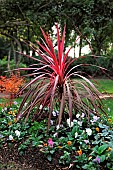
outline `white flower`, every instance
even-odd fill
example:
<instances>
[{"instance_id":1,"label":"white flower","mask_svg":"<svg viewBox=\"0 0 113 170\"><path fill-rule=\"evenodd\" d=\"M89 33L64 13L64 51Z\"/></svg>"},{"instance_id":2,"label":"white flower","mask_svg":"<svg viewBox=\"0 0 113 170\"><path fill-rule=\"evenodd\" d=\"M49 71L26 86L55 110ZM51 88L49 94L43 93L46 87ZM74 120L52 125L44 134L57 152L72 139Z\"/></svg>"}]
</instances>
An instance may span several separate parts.
<instances>
[{"instance_id":1,"label":"white flower","mask_svg":"<svg viewBox=\"0 0 113 170\"><path fill-rule=\"evenodd\" d=\"M75 119L72 121L77 123L77 120Z\"/></svg>"},{"instance_id":2,"label":"white flower","mask_svg":"<svg viewBox=\"0 0 113 170\"><path fill-rule=\"evenodd\" d=\"M53 120L50 120L51 125L53 125Z\"/></svg>"},{"instance_id":3,"label":"white flower","mask_svg":"<svg viewBox=\"0 0 113 170\"><path fill-rule=\"evenodd\" d=\"M57 131L60 127L60 125L57 125L56 127Z\"/></svg>"},{"instance_id":4,"label":"white flower","mask_svg":"<svg viewBox=\"0 0 113 170\"><path fill-rule=\"evenodd\" d=\"M94 113L96 113L96 109L95 108L93 109Z\"/></svg>"},{"instance_id":5,"label":"white flower","mask_svg":"<svg viewBox=\"0 0 113 170\"><path fill-rule=\"evenodd\" d=\"M15 101L12 103L15 105L19 104Z\"/></svg>"},{"instance_id":6,"label":"white flower","mask_svg":"<svg viewBox=\"0 0 113 170\"><path fill-rule=\"evenodd\" d=\"M72 166L73 167L74 164L70 164L69 166L69 170Z\"/></svg>"},{"instance_id":7,"label":"white flower","mask_svg":"<svg viewBox=\"0 0 113 170\"><path fill-rule=\"evenodd\" d=\"M90 128L86 128L86 132L88 136L91 136L92 134L92 130Z\"/></svg>"},{"instance_id":8,"label":"white flower","mask_svg":"<svg viewBox=\"0 0 113 170\"><path fill-rule=\"evenodd\" d=\"M4 109L2 109L2 114L4 111Z\"/></svg>"},{"instance_id":9,"label":"white flower","mask_svg":"<svg viewBox=\"0 0 113 170\"><path fill-rule=\"evenodd\" d=\"M23 105L27 106L27 102Z\"/></svg>"},{"instance_id":10,"label":"white flower","mask_svg":"<svg viewBox=\"0 0 113 170\"><path fill-rule=\"evenodd\" d=\"M81 116L83 119L85 115L83 112Z\"/></svg>"},{"instance_id":11,"label":"white flower","mask_svg":"<svg viewBox=\"0 0 113 170\"><path fill-rule=\"evenodd\" d=\"M58 133L56 132L57 133L53 134L53 137L57 137Z\"/></svg>"},{"instance_id":12,"label":"white flower","mask_svg":"<svg viewBox=\"0 0 113 170\"><path fill-rule=\"evenodd\" d=\"M42 105L40 105L39 107L40 111L42 109Z\"/></svg>"},{"instance_id":13,"label":"white flower","mask_svg":"<svg viewBox=\"0 0 113 170\"><path fill-rule=\"evenodd\" d=\"M108 108L108 112L110 112L110 108Z\"/></svg>"},{"instance_id":14,"label":"white flower","mask_svg":"<svg viewBox=\"0 0 113 170\"><path fill-rule=\"evenodd\" d=\"M67 123L69 127L73 127L74 123L72 122L70 122L70 117L68 120L67 118Z\"/></svg>"},{"instance_id":15,"label":"white flower","mask_svg":"<svg viewBox=\"0 0 113 170\"><path fill-rule=\"evenodd\" d=\"M100 118L97 116L93 116L93 120L91 120L89 121L93 124Z\"/></svg>"},{"instance_id":16,"label":"white flower","mask_svg":"<svg viewBox=\"0 0 113 170\"><path fill-rule=\"evenodd\" d=\"M5 107L4 110L7 111L7 107Z\"/></svg>"},{"instance_id":17,"label":"white flower","mask_svg":"<svg viewBox=\"0 0 113 170\"><path fill-rule=\"evenodd\" d=\"M78 114L77 113L76 118L79 118L80 116L80 114Z\"/></svg>"},{"instance_id":18,"label":"white flower","mask_svg":"<svg viewBox=\"0 0 113 170\"><path fill-rule=\"evenodd\" d=\"M56 114L59 115L59 111L57 110L56 109Z\"/></svg>"},{"instance_id":19,"label":"white flower","mask_svg":"<svg viewBox=\"0 0 113 170\"><path fill-rule=\"evenodd\" d=\"M78 125L81 126L82 126L82 122L80 121L78 121Z\"/></svg>"},{"instance_id":20,"label":"white flower","mask_svg":"<svg viewBox=\"0 0 113 170\"><path fill-rule=\"evenodd\" d=\"M11 135L9 135L9 140L13 140L13 136Z\"/></svg>"},{"instance_id":21,"label":"white flower","mask_svg":"<svg viewBox=\"0 0 113 170\"><path fill-rule=\"evenodd\" d=\"M55 111L54 111L52 111L53 116L55 116L56 118L57 114Z\"/></svg>"},{"instance_id":22,"label":"white flower","mask_svg":"<svg viewBox=\"0 0 113 170\"><path fill-rule=\"evenodd\" d=\"M20 135L20 131L16 130L15 133L18 138Z\"/></svg>"},{"instance_id":23,"label":"white flower","mask_svg":"<svg viewBox=\"0 0 113 170\"><path fill-rule=\"evenodd\" d=\"M75 132L75 138L79 137L78 136L78 132Z\"/></svg>"},{"instance_id":24,"label":"white flower","mask_svg":"<svg viewBox=\"0 0 113 170\"><path fill-rule=\"evenodd\" d=\"M56 128L57 131L60 127L63 127L62 123L61 125L57 125Z\"/></svg>"},{"instance_id":25,"label":"white flower","mask_svg":"<svg viewBox=\"0 0 113 170\"><path fill-rule=\"evenodd\" d=\"M97 116L93 116L93 121L97 122L96 121L100 118Z\"/></svg>"}]
</instances>

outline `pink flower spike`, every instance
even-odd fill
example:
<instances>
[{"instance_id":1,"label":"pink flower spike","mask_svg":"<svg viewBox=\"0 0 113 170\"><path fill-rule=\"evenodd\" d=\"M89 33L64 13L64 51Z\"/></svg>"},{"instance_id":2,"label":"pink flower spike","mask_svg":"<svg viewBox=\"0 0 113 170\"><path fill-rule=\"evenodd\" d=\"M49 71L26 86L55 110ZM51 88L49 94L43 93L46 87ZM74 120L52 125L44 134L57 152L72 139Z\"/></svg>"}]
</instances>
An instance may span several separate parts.
<instances>
[{"instance_id":1,"label":"pink flower spike","mask_svg":"<svg viewBox=\"0 0 113 170\"><path fill-rule=\"evenodd\" d=\"M49 138L48 141L48 145L52 148L54 144L54 141L53 143L52 138Z\"/></svg>"}]
</instances>

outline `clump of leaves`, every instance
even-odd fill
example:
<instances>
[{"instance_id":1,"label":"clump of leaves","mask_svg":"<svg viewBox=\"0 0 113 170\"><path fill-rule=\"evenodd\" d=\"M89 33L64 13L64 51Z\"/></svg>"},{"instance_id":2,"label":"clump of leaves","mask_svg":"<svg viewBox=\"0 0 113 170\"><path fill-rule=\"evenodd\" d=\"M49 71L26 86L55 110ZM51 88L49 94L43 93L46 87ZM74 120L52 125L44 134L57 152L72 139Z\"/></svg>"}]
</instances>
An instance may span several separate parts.
<instances>
[{"instance_id":1,"label":"clump of leaves","mask_svg":"<svg viewBox=\"0 0 113 170\"><path fill-rule=\"evenodd\" d=\"M19 90L21 86L22 88L22 84L23 85L25 81L23 77L21 77L19 72L16 73L18 74L11 73L10 77L2 76L0 76L0 91L3 92L9 93L12 94L16 94Z\"/></svg>"},{"instance_id":2,"label":"clump of leaves","mask_svg":"<svg viewBox=\"0 0 113 170\"><path fill-rule=\"evenodd\" d=\"M9 77L5 76L0 76L0 92L5 92L3 93L9 94L9 96L10 100L14 99L16 95L17 91L18 92L25 82L25 79L22 77L21 77L19 72L16 73L18 74L11 73L11 75Z\"/></svg>"},{"instance_id":3,"label":"clump of leaves","mask_svg":"<svg viewBox=\"0 0 113 170\"><path fill-rule=\"evenodd\" d=\"M83 65L81 64L71 67L71 64L76 60L74 59L69 60L68 55L72 47L66 52L64 52L64 48L66 29L65 25L61 39L60 35L60 31L57 23L56 27L57 31L57 55L55 52L54 46L52 40L50 36L44 32L42 28L41 29L44 39L42 39L42 44L36 40L38 47L34 44L30 43L31 48L41 57L40 59L21 53L23 55L38 62L38 65L35 64L28 68L20 68L20 70L30 70L34 72L25 76L29 76L36 77L33 79L20 90L20 93L27 88L30 87L20 106L19 111L17 116L17 120L26 115L26 119L27 119L32 109L37 106L36 112L36 116L39 117L43 116L43 111L44 107L49 107L48 124L48 128L50 125L50 121L52 116L52 112L55 106L59 106L59 111L57 124L61 125L62 118L64 113L67 112L71 122L73 113L77 114L78 112L80 113L84 112L89 120L90 113L92 112L95 114L99 115L98 109L102 109L101 108L100 92L96 88L94 84L87 78L83 76L83 74L76 70L79 67ZM27 104L25 107L24 105L27 100ZM85 99L83 96L85 90ZM42 108L40 110L39 108L41 104ZM74 79L71 78L74 76Z\"/></svg>"}]
</instances>

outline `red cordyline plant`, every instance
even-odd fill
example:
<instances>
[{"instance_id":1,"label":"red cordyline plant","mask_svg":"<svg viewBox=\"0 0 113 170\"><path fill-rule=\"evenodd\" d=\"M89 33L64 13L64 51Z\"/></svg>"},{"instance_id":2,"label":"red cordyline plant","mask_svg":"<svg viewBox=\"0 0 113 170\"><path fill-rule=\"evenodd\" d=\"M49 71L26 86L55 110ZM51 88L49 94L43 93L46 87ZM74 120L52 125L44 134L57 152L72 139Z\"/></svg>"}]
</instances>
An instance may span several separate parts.
<instances>
[{"instance_id":1,"label":"red cordyline plant","mask_svg":"<svg viewBox=\"0 0 113 170\"><path fill-rule=\"evenodd\" d=\"M89 119L91 112L95 114L99 115L98 109L102 109L101 108L100 92L96 88L94 84L87 78L80 74L80 71L75 71L78 67L82 66L82 64L74 66L75 67L70 67L75 60L75 59L70 60L68 56L69 52L72 47L64 54L64 48L66 29L65 25L64 28L62 38L60 36L60 31L57 23L56 27L57 31L57 53L56 55L52 40L50 36L44 32L42 28L41 29L44 39L42 44L36 40L38 47L34 44L30 43L31 48L36 52L37 52L41 59L38 59L28 55L22 54L23 55L38 62L38 64L32 65L32 68L20 68L19 70L30 70L34 71L26 76L32 76L36 77L27 84L22 88L20 92L25 91L23 90L28 89L28 91L23 99L18 112L17 119L18 121L21 117L26 116L26 120L34 107L37 107L36 112L36 117L41 117L44 113L43 111L44 107L49 107L49 114L47 114L48 118L48 127L50 127L50 121L52 116L52 112L57 104L59 107L59 111L57 124L60 125L63 117L63 114L68 113L71 122L73 115L73 113L77 114L78 113L85 113L88 119ZM27 106L24 105L27 100ZM76 78L72 79L73 75ZM86 94L84 99L83 94ZM41 109L38 108L42 105Z\"/></svg>"}]
</instances>

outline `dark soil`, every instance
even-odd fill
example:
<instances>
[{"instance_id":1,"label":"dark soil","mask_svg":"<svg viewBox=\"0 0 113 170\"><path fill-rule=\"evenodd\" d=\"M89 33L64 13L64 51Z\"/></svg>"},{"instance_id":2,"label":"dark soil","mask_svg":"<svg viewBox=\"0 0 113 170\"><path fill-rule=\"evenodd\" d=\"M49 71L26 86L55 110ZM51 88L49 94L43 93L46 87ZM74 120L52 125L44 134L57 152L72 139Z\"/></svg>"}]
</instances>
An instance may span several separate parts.
<instances>
[{"instance_id":1,"label":"dark soil","mask_svg":"<svg viewBox=\"0 0 113 170\"><path fill-rule=\"evenodd\" d=\"M59 149L59 153L53 155L53 158L51 162L49 162L44 154L36 148L34 149L31 147L30 147L25 151L23 155L21 155L18 151L18 145L16 144L11 145L13 146L8 147L8 145L4 145L1 149L0 147L0 170L68 170L69 168L65 166L60 166L58 165L59 157L61 154Z\"/></svg>"}]
</instances>

